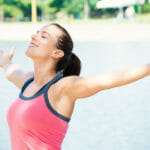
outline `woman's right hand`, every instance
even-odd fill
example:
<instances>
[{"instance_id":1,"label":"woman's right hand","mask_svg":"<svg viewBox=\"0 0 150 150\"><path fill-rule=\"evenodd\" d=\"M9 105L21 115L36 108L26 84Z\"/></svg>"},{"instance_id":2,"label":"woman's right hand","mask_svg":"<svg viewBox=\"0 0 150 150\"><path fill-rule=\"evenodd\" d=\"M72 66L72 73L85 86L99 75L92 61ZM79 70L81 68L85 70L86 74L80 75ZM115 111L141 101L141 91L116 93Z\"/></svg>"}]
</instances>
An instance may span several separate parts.
<instances>
[{"instance_id":1,"label":"woman's right hand","mask_svg":"<svg viewBox=\"0 0 150 150\"><path fill-rule=\"evenodd\" d=\"M5 54L7 53L2 50L0 50L0 66L1 68L5 66L7 64L11 62L12 58L14 53L15 47L12 47L9 53L10 54Z\"/></svg>"}]
</instances>

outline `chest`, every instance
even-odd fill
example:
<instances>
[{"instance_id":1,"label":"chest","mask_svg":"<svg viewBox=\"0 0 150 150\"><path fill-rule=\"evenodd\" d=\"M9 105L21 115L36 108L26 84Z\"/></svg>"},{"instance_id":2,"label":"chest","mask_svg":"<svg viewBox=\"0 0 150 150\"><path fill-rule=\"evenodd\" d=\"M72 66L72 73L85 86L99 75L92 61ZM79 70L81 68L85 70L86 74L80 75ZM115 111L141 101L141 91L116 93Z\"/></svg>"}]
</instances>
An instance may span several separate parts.
<instances>
[{"instance_id":1,"label":"chest","mask_svg":"<svg viewBox=\"0 0 150 150\"><path fill-rule=\"evenodd\" d=\"M53 109L57 112L69 118L71 118L72 113L74 108L74 104L72 102L69 98L69 97L63 95L63 89L62 89L58 86L55 84L53 85L48 89L47 94L48 100ZM44 88L45 87L35 86L31 84L27 87L26 88L23 93L23 96L28 97L34 96L36 95L44 89Z\"/></svg>"},{"instance_id":2,"label":"chest","mask_svg":"<svg viewBox=\"0 0 150 150\"><path fill-rule=\"evenodd\" d=\"M51 129L56 130L61 129L62 131L67 122L65 122L57 117L55 114L47 109L44 100L44 96L42 95L33 100L25 101L19 98L14 101L9 108L7 113L7 117L8 123L11 129L15 132L20 129L26 131L30 130L41 131L45 129Z\"/></svg>"}]
</instances>

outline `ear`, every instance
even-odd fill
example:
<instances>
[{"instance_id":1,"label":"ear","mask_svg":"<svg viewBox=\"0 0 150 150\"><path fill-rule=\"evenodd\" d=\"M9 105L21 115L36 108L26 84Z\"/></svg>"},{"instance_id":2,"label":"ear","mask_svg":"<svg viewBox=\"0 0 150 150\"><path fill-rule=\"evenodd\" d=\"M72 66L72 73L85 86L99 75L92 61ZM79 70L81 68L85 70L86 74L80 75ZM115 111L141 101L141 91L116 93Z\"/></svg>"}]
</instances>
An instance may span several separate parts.
<instances>
[{"instance_id":1,"label":"ear","mask_svg":"<svg viewBox=\"0 0 150 150\"><path fill-rule=\"evenodd\" d=\"M52 54L52 57L58 59L63 57L64 56L64 52L62 50L56 49L58 50L54 50Z\"/></svg>"}]
</instances>

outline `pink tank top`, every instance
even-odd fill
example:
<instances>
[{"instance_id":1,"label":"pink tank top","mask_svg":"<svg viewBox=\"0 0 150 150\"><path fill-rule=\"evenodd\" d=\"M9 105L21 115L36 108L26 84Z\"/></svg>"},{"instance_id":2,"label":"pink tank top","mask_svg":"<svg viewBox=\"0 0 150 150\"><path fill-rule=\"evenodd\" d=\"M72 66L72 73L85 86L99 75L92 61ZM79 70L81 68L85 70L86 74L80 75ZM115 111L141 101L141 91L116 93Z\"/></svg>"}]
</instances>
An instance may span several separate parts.
<instances>
[{"instance_id":1,"label":"pink tank top","mask_svg":"<svg viewBox=\"0 0 150 150\"><path fill-rule=\"evenodd\" d=\"M34 77L31 78L25 82L18 97L11 105L8 110L7 115L7 119L9 127L10 134L11 140L12 150L61 150L61 145L65 136L67 131L70 118L68 118L62 115L55 110L51 105L48 99L47 90L48 92L49 87L63 77L61 75L57 75L55 78L46 84L35 94L31 97L26 97L22 94L25 89L34 79Z\"/></svg>"}]
</instances>

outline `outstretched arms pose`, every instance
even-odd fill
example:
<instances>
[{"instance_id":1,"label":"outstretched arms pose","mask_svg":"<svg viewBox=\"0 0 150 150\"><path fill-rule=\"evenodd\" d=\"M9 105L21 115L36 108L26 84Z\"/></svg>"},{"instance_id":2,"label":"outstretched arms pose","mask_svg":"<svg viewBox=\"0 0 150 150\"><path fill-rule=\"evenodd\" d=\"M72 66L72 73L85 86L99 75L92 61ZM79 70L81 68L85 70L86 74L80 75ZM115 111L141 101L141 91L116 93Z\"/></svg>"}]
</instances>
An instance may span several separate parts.
<instances>
[{"instance_id":1,"label":"outstretched arms pose","mask_svg":"<svg viewBox=\"0 0 150 150\"><path fill-rule=\"evenodd\" d=\"M20 67L19 65L15 64L12 63L12 58L14 54L15 47L12 47L9 54L7 54L2 50L0 50L0 67L4 69L5 73L7 79L13 83L14 83L20 90L26 80L32 77L34 74L33 72L29 72L27 73L23 72L23 71Z\"/></svg>"},{"instance_id":2,"label":"outstretched arms pose","mask_svg":"<svg viewBox=\"0 0 150 150\"><path fill-rule=\"evenodd\" d=\"M147 76L150 75L150 64L147 64L136 67L114 70L114 71L102 74L86 77L72 76L64 77L64 81L62 82L64 89L64 93L68 96L72 97L72 99L75 99L88 97L93 95L100 91L113 88L121 86L134 82ZM0 67L4 68L7 79L12 82L19 88L21 88L26 80L31 77L35 74L33 72L25 73L22 70L18 65L12 63L12 58L14 53L14 49L13 47L8 55L4 51L0 50Z\"/></svg>"}]
</instances>

